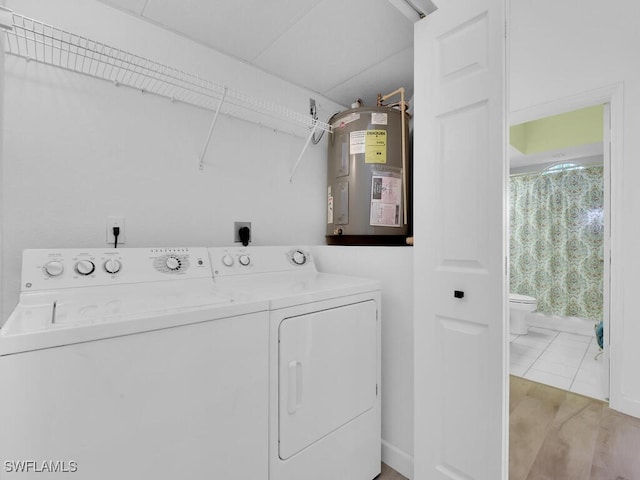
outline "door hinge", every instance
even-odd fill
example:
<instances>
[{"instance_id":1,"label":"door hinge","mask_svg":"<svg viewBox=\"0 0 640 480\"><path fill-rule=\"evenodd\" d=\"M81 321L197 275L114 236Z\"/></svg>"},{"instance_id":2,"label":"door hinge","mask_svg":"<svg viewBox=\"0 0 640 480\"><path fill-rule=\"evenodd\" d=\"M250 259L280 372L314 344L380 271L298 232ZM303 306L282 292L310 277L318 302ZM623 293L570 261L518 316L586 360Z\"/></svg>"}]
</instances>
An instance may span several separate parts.
<instances>
[{"instance_id":1,"label":"door hinge","mask_svg":"<svg viewBox=\"0 0 640 480\"><path fill-rule=\"evenodd\" d=\"M376 398L378 395L378 386L376 383Z\"/></svg>"}]
</instances>

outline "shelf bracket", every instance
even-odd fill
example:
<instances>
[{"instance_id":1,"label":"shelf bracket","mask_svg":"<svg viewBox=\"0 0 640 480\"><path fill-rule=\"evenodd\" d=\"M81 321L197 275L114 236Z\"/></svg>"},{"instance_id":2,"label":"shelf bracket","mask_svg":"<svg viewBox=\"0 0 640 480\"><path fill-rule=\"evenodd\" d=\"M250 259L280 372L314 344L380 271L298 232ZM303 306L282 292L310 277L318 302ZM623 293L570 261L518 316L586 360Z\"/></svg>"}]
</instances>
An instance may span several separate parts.
<instances>
[{"instance_id":1,"label":"shelf bracket","mask_svg":"<svg viewBox=\"0 0 640 480\"><path fill-rule=\"evenodd\" d=\"M318 124L316 120L313 126L309 135L298 158L293 167L290 173L289 179L289 183L293 183L293 178L296 171L301 161L303 156L307 149L315 133Z\"/></svg>"},{"instance_id":2,"label":"shelf bracket","mask_svg":"<svg viewBox=\"0 0 640 480\"><path fill-rule=\"evenodd\" d=\"M12 10L2 6L0 6L0 27L6 30L13 30L13 14Z\"/></svg>"},{"instance_id":3,"label":"shelf bracket","mask_svg":"<svg viewBox=\"0 0 640 480\"><path fill-rule=\"evenodd\" d=\"M227 94L227 87L224 87L224 91L222 96L219 102L212 122L209 131L204 147L199 159L199 170L204 170L204 159L211 140L212 135L223 103Z\"/></svg>"}]
</instances>

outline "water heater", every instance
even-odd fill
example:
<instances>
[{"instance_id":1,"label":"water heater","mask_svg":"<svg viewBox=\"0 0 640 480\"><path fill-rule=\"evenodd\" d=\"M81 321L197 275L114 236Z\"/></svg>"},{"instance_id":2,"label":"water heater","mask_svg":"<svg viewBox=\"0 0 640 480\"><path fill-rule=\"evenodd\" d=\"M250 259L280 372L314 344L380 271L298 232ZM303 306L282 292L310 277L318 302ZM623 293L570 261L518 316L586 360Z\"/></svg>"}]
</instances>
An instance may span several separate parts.
<instances>
[{"instance_id":1,"label":"water heater","mask_svg":"<svg viewBox=\"0 0 640 480\"><path fill-rule=\"evenodd\" d=\"M385 245L404 244L407 237L411 234L410 215L409 128L409 115L399 109L386 106L358 106L337 114L330 119L332 130L328 137L327 220L326 240L328 244L347 245Z\"/></svg>"}]
</instances>

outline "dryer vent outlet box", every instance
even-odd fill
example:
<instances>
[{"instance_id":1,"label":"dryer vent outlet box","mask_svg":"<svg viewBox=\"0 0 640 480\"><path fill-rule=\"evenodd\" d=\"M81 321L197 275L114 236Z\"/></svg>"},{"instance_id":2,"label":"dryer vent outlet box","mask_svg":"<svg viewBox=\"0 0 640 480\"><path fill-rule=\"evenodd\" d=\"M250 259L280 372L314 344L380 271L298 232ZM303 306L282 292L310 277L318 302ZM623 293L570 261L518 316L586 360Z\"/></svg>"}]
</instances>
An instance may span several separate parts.
<instances>
[{"instance_id":1,"label":"dryer vent outlet box","mask_svg":"<svg viewBox=\"0 0 640 480\"><path fill-rule=\"evenodd\" d=\"M244 228L245 227L249 229L249 242L251 242L251 222L234 222L234 242L239 243L243 242L242 241L240 234L240 229Z\"/></svg>"}]
</instances>

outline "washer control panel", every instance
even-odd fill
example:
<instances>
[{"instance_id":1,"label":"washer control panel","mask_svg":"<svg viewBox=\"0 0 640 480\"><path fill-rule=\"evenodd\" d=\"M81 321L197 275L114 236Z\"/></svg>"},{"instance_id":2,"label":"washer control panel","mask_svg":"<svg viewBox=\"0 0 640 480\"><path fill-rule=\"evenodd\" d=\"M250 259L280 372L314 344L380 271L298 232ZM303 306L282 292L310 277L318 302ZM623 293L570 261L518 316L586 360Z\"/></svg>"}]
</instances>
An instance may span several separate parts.
<instances>
[{"instance_id":1,"label":"washer control panel","mask_svg":"<svg viewBox=\"0 0 640 480\"><path fill-rule=\"evenodd\" d=\"M34 291L50 289L159 281L175 278L199 278L212 276L209 260L206 248L194 248L179 247L175 248L134 248L112 249L34 249L23 251L22 280L21 291Z\"/></svg>"},{"instance_id":2,"label":"washer control panel","mask_svg":"<svg viewBox=\"0 0 640 480\"><path fill-rule=\"evenodd\" d=\"M171 274L185 273L189 269L190 265L189 255L185 254L177 254L174 253L170 254L162 255L154 259L154 268L160 272Z\"/></svg>"},{"instance_id":3,"label":"washer control panel","mask_svg":"<svg viewBox=\"0 0 640 480\"><path fill-rule=\"evenodd\" d=\"M267 273L293 271L302 271L306 270L317 271L308 247L292 247L288 246L280 247L264 246L266 247L213 247L208 249L214 276L239 275L261 273Z\"/></svg>"},{"instance_id":4,"label":"washer control panel","mask_svg":"<svg viewBox=\"0 0 640 480\"><path fill-rule=\"evenodd\" d=\"M304 265L307 261L307 253L300 249L297 249L290 252L289 253L291 262L296 265Z\"/></svg>"}]
</instances>

